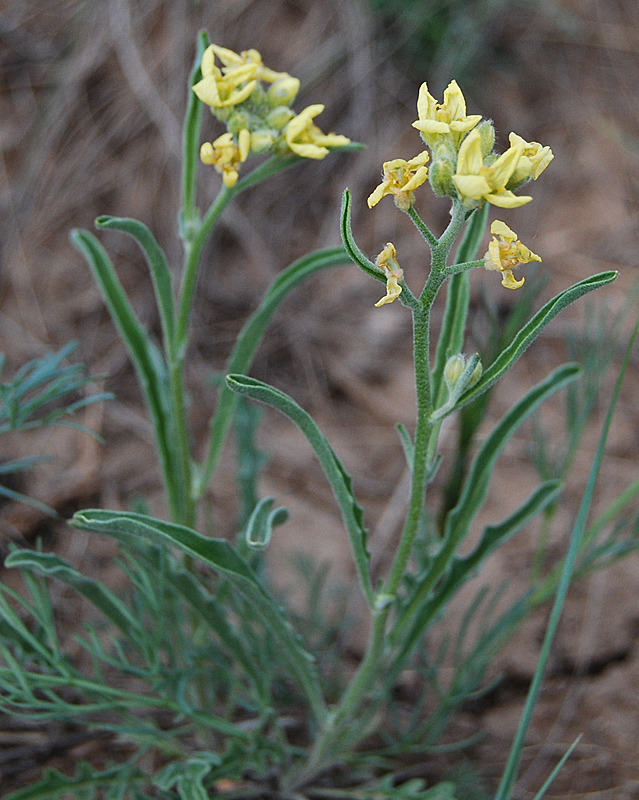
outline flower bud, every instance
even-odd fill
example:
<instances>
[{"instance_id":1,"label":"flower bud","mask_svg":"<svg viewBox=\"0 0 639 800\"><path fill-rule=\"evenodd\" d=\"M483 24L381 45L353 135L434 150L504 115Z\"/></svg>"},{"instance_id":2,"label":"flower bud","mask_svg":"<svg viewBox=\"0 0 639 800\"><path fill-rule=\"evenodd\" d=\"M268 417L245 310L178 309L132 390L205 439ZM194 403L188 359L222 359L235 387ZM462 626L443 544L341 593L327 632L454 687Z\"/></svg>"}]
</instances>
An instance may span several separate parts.
<instances>
[{"instance_id":1,"label":"flower bud","mask_svg":"<svg viewBox=\"0 0 639 800\"><path fill-rule=\"evenodd\" d=\"M483 372L483 367L480 360L478 361L468 381L466 388L469 389L473 387L479 380Z\"/></svg>"},{"instance_id":2,"label":"flower bud","mask_svg":"<svg viewBox=\"0 0 639 800\"><path fill-rule=\"evenodd\" d=\"M449 392L449 396L451 400L456 400L463 392L476 384L482 375L483 369L478 356L474 356L468 359L463 354L459 353L450 357L447 362L444 369L444 379Z\"/></svg>"},{"instance_id":3,"label":"flower bud","mask_svg":"<svg viewBox=\"0 0 639 800\"><path fill-rule=\"evenodd\" d=\"M277 137L272 130L266 129L261 129L251 133L251 152L258 154L269 151L273 146Z\"/></svg>"},{"instance_id":4,"label":"flower bud","mask_svg":"<svg viewBox=\"0 0 639 800\"><path fill-rule=\"evenodd\" d=\"M436 160L430 166L428 178L431 186L435 194L442 196L456 196L455 186L452 179L454 171L451 162L446 160Z\"/></svg>"},{"instance_id":5,"label":"flower bud","mask_svg":"<svg viewBox=\"0 0 639 800\"><path fill-rule=\"evenodd\" d=\"M484 158L490 154L493 148L495 140L495 130L491 120L485 120L476 128L480 135L480 141L481 153Z\"/></svg>"},{"instance_id":6,"label":"flower bud","mask_svg":"<svg viewBox=\"0 0 639 800\"><path fill-rule=\"evenodd\" d=\"M248 116L245 112L237 111L227 119L227 130L231 133L235 135L239 134L240 131L249 127L249 121Z\"/></svg>"},{"instance_id":7,"label":"flower bud","mask_svg":"<svg viewBox=\"0 0 639 800\"><path fill-rule=\"evenodd\" d=\"M286 76L275 81L267 91L267 98L268 102L273 108L281 105L289 105L295 99L300 87L300 80L291 76Z\"/></svg>"},{"instance_id":8,"label":"flower bud","mask_svg":"<svg viewBox=\"0 0 639 800\"><path fill-rule=\"evenodd\" d=\"M266 118L266 122L268 126L278 131L281 131L295 115L293 111L287 106L283 105L279 105L270 112Z\"/></svg>"},{"instance_id":9,"label":"flower bud","mask_svg":"<svg viewBox=\"0 0 639 800\"><path fill-rule=\"evenodd\" d=\"M450 357L447 362L444 369L444 378L449 391L452 393L464 370L465 366L465 357L461 354L457 354Z\"/></svg>"},{"instance_id":10,"label":"flower bud","mask_svg":"<svg viewBox=\"0 0 639 800\"><path fill-rule=\"evenodd\" d=\"M432 161L434 162L439 160L448 161L454 164L457 158L457 150L451 142L443 138L443 140L435 144L432 150Z\"/></svg>"}]
</instances>

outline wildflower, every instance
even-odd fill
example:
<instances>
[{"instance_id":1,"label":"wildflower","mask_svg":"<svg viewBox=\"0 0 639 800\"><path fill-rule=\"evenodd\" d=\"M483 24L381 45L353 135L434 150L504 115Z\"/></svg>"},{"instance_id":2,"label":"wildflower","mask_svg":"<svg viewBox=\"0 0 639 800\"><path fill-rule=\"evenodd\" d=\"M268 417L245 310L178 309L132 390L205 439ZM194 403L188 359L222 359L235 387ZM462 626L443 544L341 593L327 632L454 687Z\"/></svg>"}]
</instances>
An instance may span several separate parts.
<instances>
[{"instance_id":1,"label":"wildflower","mask_svg":"<svg viewBox=\"0 0 639 800\"><path fill-rule=\"evenodd\" d=\"M374 207L385 195L394 194L395 202L398 207L405 211L411 208L415 200L413 191L427 180L428 170L425 165L429 160L428 151L424 151L409 161L401 159L396 159L384 163L382 183L377 187L369 197L367 201L369 208Z\"/></svg>"},{"instance_id":2,"label":"wildflower","mask_svg":"<svg viewBox=\"0 0 639 800\"><path fill-rule=\"evenodd\" d=\"M217 138L213 143L206 142L201 146L200 156L203 163L215 166L216 170L222 174L224 185L231 189L237 182L239 175L238 171L240 164L246 161L250 150L251 136L248 130L244 129L239 132L237 145L232 134L228 132Z\"/></svg>"},{"instance_id":3,"label":"wildflower","mask_svg":"<svg viewBox=\"0 0 639 800\"><path fill-rule=\"evenodd\" d=\"M511 270L521 263L528 263L532 261L537 261L541 262L541 258L530 250L517 238L517 234L513 231L502 221L496 220L491 225L491 232L494 236L489 245L488 250L485 255L485 267L490 270L499 271L502 275L502 285L510 289L520 288L524 283L524 277L520 281L516 281Z\"/></svg>"},{"instance_id":4,"label":"wildflower","mask_svg":"<svg viewBox=\"0 0 639 800\"><path fill-rule=\"evenodd\" d=\"M536 142L528 142L516 134L512 132L508 135L511 147L523 147L523 152L509 183L515 186L520 184L524 181L530 179L536 180L554 158L551 148Z\"/></svg>"},{"instance_id":5,"label":"wildflower","mask_svg":"<svg viewBox=\"0 0 639 800\"><path fill-rule=\"evenodd\" d=\"M417 128L423 135L424 140L432 147L442 135L450 135L456 148L457 148L467 132L473 129L481 119L481 115L466 115L466 105L464 96L454 79L445 90L443 103L439 104L429 92L426 82L421 84L417 103L417 107L419 119L413 123L413 127Z\"/></svg>"},{"instance_id":6,"label":"wildflower","mask_svg":"<svg viewBox=\"0 0 639 800\"><path fill-rule=\"evenodd\" d=\"M313 118L320 114L324 109L324 104L315 104L309 106L292 119L287 125L285 131L285 139L288 146L294 153L305 158L322 159L330 152L328 148L350 144L350 139L345 136L331 133L325 135L313 122Z\"/></svg>"},{"instance_id":7,"label":"wildflower","mask_svg":"<svg viewBox=\"0 0 639 800\"><path fill-rule=\"evenodd\" d=\"M253 49L238 54L229 49L212 44L204 52L201 64L203 79L193 86L193 90L201 101L214 108L220 108L237 105L245 101L253 92L260 80L272 83L276 81L290 78L287 73L273 71L263 65L260 53ZM216 55L224 65L220 69L215 63Z\"/></svg>"},{"instance_id":8,"label":"wildflower","mask_svg":"<svg viewBox=\"0 0 639 800\"><path fill-rule=\"evenodd\" d=\"M457 173L452 177L459 194L466 204L477 207L484 199L494 205L505 208L513 208L521 206L533 200L531 196L517 196L506 188L524 153L524 146L518 143L512 146L491 164L484 165L481 149L481 137L477 130L470 132L461 144L457 165Z\"/></svg>"},{"instance_id":9,"label":"wildflower","mask_svg":"<svg viewBox=\"0 0 639 800\"><path fill-rule=\"evenodd\" d=\"M402 288L397 281L403 280L403 271L400 267L396 259L396 250L393 244L389 242L381 253L377 257L375 262L379 269L384 272L387 278L386 289L386 295L375 304L376 307L391 303L401 294Z\"/></svg>"}]
</instances>

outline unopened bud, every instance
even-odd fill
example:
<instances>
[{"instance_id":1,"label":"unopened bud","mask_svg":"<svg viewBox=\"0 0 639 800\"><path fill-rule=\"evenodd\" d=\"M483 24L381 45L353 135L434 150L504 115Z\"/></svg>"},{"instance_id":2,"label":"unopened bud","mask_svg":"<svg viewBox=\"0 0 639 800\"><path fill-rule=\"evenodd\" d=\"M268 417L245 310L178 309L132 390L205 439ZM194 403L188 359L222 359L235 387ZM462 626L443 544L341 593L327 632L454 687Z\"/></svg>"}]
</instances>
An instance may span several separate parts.
<instances>
[{"instance_id":1,"label":"unopened bud","mask_svg":"<svg viewBox=\"0 0 639 800\"><path fill-rule=\"evenodd\" d=\"M251 133L251 144L250 146L251 152L258 154L263 153L271 149L275 143L276 137L272 131L268 129L261 129Z\"/></svg>"},{"instance_id":2,"label":"unopened bud","mask_svg":"<svg viewBox=\"0 0 639 800\"><path fill-rule=\"evenodd\" d=\"M455 196L456 193L453 181L453 167L451 162L446 160L436 160L431 164L428 177L431 186L435 194L442 196Z\"/></svg>"},{"instance_id":3,"label":"unopened bud","mask_svg":"<svg viewBox=\"0 0 639 800\"><path fill-rule=\"evenodd\" d=\"M444 369L444 378L448 388L451 390L455 387L464 370L465 364L465 357L461 354L456 354L448 359Z\"/></svg>"},{"instance_id":4,"label":"unopened bud","mask_svg":"<svg viewBox=\"0 0 639 800\"><path fill-rule=\"evenodd\" d=\"M293 111L287 106L283 105L279 105L270 112L266 118L266 122L268 126L278 131L281 131L295 115Z\"/></svg>"},{"instance_id":5,"label":"unopened bud","mask_svg":"<svg viewBox=\"0 0 639 800\"><path fill-rule=\"evenodd\" d=\"M274 82L268 90L267 97L269 104L274 107L282 105L289 105L295 99L300 87L300 80L291 76L287 76L279 79Z\"/></svg>"},{"instance_id":6,"label":"unopened bud","mask_svg":"<svg viewBox=\"0 0 639 800\"><path fill-rule=\"evenodd\" d=\"M242 111L237 111L230 116L227 121L227 128L229 132L235 135L239 134L240 131L249 127L248 115Z\"/></svg>"},{"instance_id":7,"label":"unopened bud","mask_svg":"<svg viewBox=\"0 0 639 800\"><path fill-rule=\"evenodd\" d=\"M483 367L480 360L478 361L468 381L466 388L469 389L473 387L479 380L483 372Z\"/></svg>"},{"instance_id":8,"label":"unopened bud","mask_svg":"<svg viewBox=\"0 0 639 800\"><path fill-rule=\"evenodd\" d=\"M491 152L493 148L495 140L495 128L490 120L485 120L476 128L480 135L480 143L482 155L484 157L488 156Z\"/></svg>"}]
</instances>

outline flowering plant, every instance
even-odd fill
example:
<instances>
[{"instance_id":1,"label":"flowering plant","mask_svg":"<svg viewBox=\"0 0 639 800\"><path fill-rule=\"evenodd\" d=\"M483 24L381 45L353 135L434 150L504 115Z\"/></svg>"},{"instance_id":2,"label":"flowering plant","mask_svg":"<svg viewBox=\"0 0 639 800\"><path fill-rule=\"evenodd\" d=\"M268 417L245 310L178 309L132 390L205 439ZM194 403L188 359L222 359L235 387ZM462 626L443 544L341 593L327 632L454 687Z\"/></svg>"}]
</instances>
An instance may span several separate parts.
<instances>
[{"instance_id":1,"label":"flowering plant","mask_svg":"<svg viewBox=\"0 0 639 800\"><path fill-rule=\"evenodd\" d=\"M244 327L228 362L203 460L196 460L189 435L184 374L191 311L203 247L224 208L241 192L304 159L323 159L332 151L359 148L342 134L324 133L313 122L324 108L316 103L295 114L291 107L300 86L295 77L265 67L257 50L238 53L200 39L184 128L183 199L179 222L185 257L180 286L175 290L165 255L148 229L137 220L100 216L97 228L118 230L136 239L147 261L163 330L159 347L138 319L105 250L89 231L74 231L72 240L86 257L135 366L153 426L170 520L126 511L92 509L76 512L71 525L118 539L133 589L123 598L52 553L14 550L5 565L22 570L32 599L26 600L5 587L0 594L6 642L1 644L1 705L7 712L83 722L133 745L133 755L104 769L85 763L74 777L52 771L20 797L85 797L98 788L105 796L183 800L222 798L412 798L423 800L454 798L457 789L449 780L428 788L421 781L396 784L392 774L397 754L432 746L453 710L479 689L490 657L532 607L558 594L529 704L496 798L510 797L523 738L563 599L576 565L583 575L605 563L613 548L584 529L601 455L599 451L566 559L485 630L457 667L449 689L441 691L426 640L433 624L490 553L558 499L559 481L546 479L506 519L482 529L473 548L460 554L484 504L496 459L510 437L544 400L575 380L580 369L573 363L561 366L517 400L481 444L439 526L428 510L426 492L440 466L439 439L442 420L488 392L555 316L572 301L615 280L613 271L593 276L559 293L524 324L489 364L463 352L471 270L482 266L500 273L505 288L521 287L512 270L539 259L502 220L493 221L487 254L477 258L489 206L514 210L532 199L515 192L540 176L553 158L550 149L511 133L508 150L495 154L493 124L467 112L462 92L453 80L439 104L424 83L419 91L417 128L428 148L409 160L393 159L384 163L382 181L367 200L371 209L388 195L413 222L431 252L430 272L420 293L409 288L392 242L372 262L359 247L351 231L351 193L345 192L340 223L344 246L310 253L282 271ZM412 316L417 413L414 432L398 427L412 484L405 520L388 572L378 580L371 568L367 529L346 468L311 416L283 391L246 375L264 330L280 301L309 275L350 260L387 288L377 307L399 300ZM333 490L350 543L370 641L353 676L336 679L323 648L314 648L304 624L296 631L269 583L262 557L273 530L289 516L268 497L255 501L235 543L201 534L200 501L216 470L220 453L241 398L260 401L280 411L303 432ZM88 600L101 615L104 627L91 627L81 642L94 671L88 675L63 651L41 576L60 579ZM394 690L407 667L434 683L437 702L421 698L408 722L389 733L387 725ZM416 195L428 182L436 195L451 200L451 222L438 238L415 210ZM202 163L214 166L223 179L219 195L202 216L194 198L198 150ZM200 147L201 116L205 105L228 130ZM448 290L440 337L432 347L431 308L445 282ZM15 608L16 603L36 620L30 629ZM250 157L269 156L247 173ZM451 264L450 253L463 230L463 239ZM256 479L260 459L252 458L252 478ZM254 443L240 440L246 455Z\"/></svg>"}]
</instances>

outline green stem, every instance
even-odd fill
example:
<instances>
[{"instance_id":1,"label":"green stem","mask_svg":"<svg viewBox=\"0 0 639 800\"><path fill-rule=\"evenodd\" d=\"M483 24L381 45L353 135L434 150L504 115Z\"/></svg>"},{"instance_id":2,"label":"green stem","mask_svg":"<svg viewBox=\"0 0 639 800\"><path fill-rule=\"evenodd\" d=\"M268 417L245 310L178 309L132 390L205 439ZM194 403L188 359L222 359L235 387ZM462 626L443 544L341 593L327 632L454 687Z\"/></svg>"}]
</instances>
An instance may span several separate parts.
<instances>
[{"instance_id":1,"label":"green stem","mask_svg":"<svg viewBox=\"0 0 639 800\"><path fill-rule=\"evenodd\" d=\"M185 244L185 264L180 293L175 336L179 361L183 360L188 334L188 328L190 316L202 252L213 228L224 210L237 193L237 188L230 189L223 185L218 195L209 209L204 219L191 240L187 240Z\"/></svg>"},{"instance_id":2,"label":"green stem","mask_svg":"<svg viewBox=\"0 0 639 800\"><path fill-rule=\"evenodd\" d=\"M367 652L356 674L338 706L329 716L311 751L304 768L292 776L290 788L296 792L334 762L339 760L338 746L346 724L354 725L355 713L379 675L379 665L384 649L386 624L390 610L390 604L383 608L376 610Z\"/></svg>"}]
</instances>

